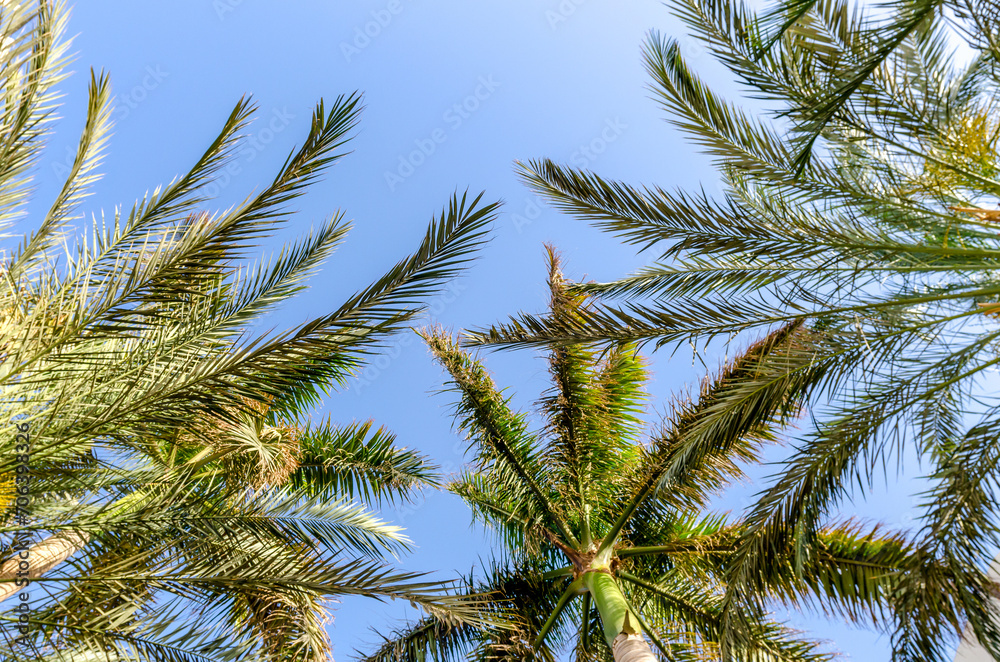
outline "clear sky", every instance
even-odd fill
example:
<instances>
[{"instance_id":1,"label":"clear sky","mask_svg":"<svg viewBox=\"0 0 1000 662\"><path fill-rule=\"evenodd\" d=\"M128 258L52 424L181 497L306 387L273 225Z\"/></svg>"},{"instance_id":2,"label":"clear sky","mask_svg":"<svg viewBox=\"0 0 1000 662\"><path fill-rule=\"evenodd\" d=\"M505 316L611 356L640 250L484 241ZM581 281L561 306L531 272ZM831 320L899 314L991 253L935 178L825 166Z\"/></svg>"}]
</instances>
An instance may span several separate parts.
<instances>
[{"instance_id":1,"label":"clear sky","mask_svg":"<svg viewBox=\"0 0 1000 662\"><path fill-rule=\"evenodd\" d=\"M627 273L645 261L615 239L545 207L513 176L512 161L545 156L630 182L716 189L712 167L665 119L648 92L639 47L649 28L683 37L682 26L654 0L369 0L347 3L300 0L173 0L169 2L92 1L76 3L70 23L76 74L63 85L65 106L38 181L42 201L52 194L68 149L75 148L86 100L87 69L109 70L117 96L116 125L98 192L87 204L88 213L132 203L136 197L188 169L215 135L239 97L252 93L260 110L238 172L218 187L220 206L239 199L271 178L291 148L306 136L310 111L319 99L361 90L367 105L352 153L306 196L283 238L291 239L339 209L356 222L347 243L312 282L312 289L284 308L273 324L282 328L330 310L415 248L432 214L438 213L454 189L486 190L486 198L506 201L491 243L465 278L434 302L429 319L455 329L484 325L521 310L540 311L546 302L542 242L550 241L562 250L570 277L609 280ZM332 395L320 413L344 422L373 418L396 432L401 444L420 449L449 471L461 466L465 446L451 428L448 396L435 395L443 376L414 336L406 335L345 391ZM412 507L385 515L404 525L419 549L402 561L409 570L439 570L442 578L468 572L491 548L491 540L471 525L469 513L455 496L433 493ZM332 629L336 659L345 660L377 639L368 628L387 630L407 608L353 598L338 606ZM888 639L812 615L792 615L792 622L856 661L888 660ZM499 383L516 393L515 402L527 408L545 386L546 365L530 352L493 352L486 358ZM671 393L692 385L705 370L687 350L655 357L651 420ZM846 511L905 527L912 517L911 487L904 484ZM721 499L719 508L738 510L760 485L750 485ZM717 72L689 39L683 44L696 66ZM713 369L722 357L706 356Z\"/></svg>"}]
</instances>

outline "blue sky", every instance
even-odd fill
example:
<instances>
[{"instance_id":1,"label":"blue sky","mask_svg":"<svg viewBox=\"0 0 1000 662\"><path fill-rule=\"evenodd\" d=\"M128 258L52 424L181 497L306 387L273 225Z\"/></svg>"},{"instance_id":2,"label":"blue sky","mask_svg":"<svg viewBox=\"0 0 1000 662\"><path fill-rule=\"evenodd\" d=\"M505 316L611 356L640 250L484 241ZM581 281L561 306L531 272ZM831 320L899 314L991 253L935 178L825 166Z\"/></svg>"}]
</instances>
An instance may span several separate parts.
<instances>
[{"instance_id":1,"label":"blue sky","mask_svg":"<svg viewBox=\"0 0 1000 662\"><path fill-rule=\"evenodd\" d=\"M432 214L438 213L453 191L469 189L506 202L491 242L469 273L434 301L427 320L453 328L481 326L521 310L540 311L546 303L542 242L552 242L563 252L569 276L607 281L641 266L645 258L611 237L547 208L513 176L512 161L545 156L631 182L716 189L712 165L671 126L649 94L639 48L650 28L683 38L683 28L654 0L465 0L379 0L345 3L298 0L174 0L168 3L94 1L75 5L70 22L76 74L63 85L65 107L37 179L40 200L54 189L68 150L75 147L85 105L88 68L109 70L117 97L116 125L98 192L87 204L87 212L110 211L186 170L214 137L235 102L250 93L260 108L239 166L216 187L221 207L264 185L308 128L309 115L317 100L361 90L367 107L351 154L297 203L299 211L281 237L288 241L340 209L355 223L347 243L312 282L312 289L283 308L273 324L283 328L329 310L391 266L417 244ZM448 397L435 395L443 376L414 336L402 336L345 391L333 395L319 413L345 422L372 418L396 432L401 444L420 449L449 471L462 465L464 444L451 428ZM403 560L406 569L440 571L441 578L470 570L491 548L491 540L471 525L467 509L451 495L430 493L424 501L385 515L406 526L418 549ZM338 606L332 632L338 661L376 639L367 628L388 629L407 608L351 598ZM857 661L889 659L886 638L814 616L792 615L792 622ZM527 408L545 386L546 364L530 352L492 352L486 357L500 384L511 387L517 403ZM692 385L705 370L687 350L654 358L652 420L671 394ZM849 511L904 527L912 517L911 487L890 487ZM720 500L720 508L739 510L760 485L747 485ZM717 76L718 70L689 39L681 42L697 67ZM721 356L702 357L714 369Z\"/></svg>"}]
</instances>

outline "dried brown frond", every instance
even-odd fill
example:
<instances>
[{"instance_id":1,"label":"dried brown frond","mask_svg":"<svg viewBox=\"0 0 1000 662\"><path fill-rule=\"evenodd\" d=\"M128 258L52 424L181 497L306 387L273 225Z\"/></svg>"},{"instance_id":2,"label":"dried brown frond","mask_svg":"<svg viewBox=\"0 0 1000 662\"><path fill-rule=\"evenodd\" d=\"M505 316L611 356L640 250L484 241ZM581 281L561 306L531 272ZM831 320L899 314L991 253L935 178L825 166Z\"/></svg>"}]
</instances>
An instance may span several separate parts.
<instances>
[{"instance_id":1,"label":"dried brown frond","mask_svg":"<svg viewBox=\"0 0 1000 662\"><path fill-rule=\"evenodd\" d=\"M227 418L204 418L193 426L192 432L181 437L180 444L185 445L210 445L216 453L220 453L228 475L239 477L245 484L254 489L283 485L298 468L301 451L299 441L302 431L301 427L289 425L271 425L266 423L271 402L241 398L244 408L228 407L226 411Z\"/></svg>"},{"instance_id":2,"label":"dried brown frond","mask_svg":"<svg viewBox=\"0 0 1000 662\"><path fill-rule=\"evenodd\" d=\"M948 208L953 211L965 213L976 217L978 220L996 222L1000 221L1000 209L994 210L981 209L977 208L959 207L953 206Z\"/></svg>"}]
</instances>

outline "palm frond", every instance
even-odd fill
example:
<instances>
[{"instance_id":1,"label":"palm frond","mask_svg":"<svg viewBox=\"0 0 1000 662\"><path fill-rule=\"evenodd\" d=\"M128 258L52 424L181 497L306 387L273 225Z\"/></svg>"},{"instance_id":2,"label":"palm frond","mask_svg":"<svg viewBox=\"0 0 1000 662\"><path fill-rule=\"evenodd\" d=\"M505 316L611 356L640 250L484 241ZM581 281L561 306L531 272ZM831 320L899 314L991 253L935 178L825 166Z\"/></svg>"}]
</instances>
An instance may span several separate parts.
<instances>
[{"instance_id":1,"label":"palm frond","mask_svg":"<svg viewBox=\"0 0 1000 662\"><path fill-rule=\"evenodd\" d=\"M290 476L290 485L295 492L317 497L331 498L335 496L357 498L369 503L405 501L414 498L418 489L439 485L435 468L421 453L395 446L395 435L382 428L373 429L372 421L340 427L326 421L314 426L308 426L299 436L300 453L295 471Z\"/></svg>"}]
</instances>

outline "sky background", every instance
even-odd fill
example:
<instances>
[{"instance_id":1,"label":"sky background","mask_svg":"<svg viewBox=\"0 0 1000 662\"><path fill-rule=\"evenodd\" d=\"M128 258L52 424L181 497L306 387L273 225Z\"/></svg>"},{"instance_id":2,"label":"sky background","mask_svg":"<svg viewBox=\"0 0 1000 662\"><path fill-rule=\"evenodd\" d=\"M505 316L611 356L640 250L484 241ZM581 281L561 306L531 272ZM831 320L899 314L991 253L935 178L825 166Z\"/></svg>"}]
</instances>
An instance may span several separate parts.
<instances>
[{"instance_id":1,"label":"sky background","mask_svg":"<svg viewBox=\"0 0 1000 662\"><path fill-rule=\"evenodd\" d=\"M542 311L547 303L542 242L553 242L564 255L566 274L575 279L609 280L627 274L647 261L611 236L551 210L519 183L512 162L545 156L630 182L718 190L711 164L669 124L648 91L639 48L650 28L678 37L695 68L726 86L717 68L662 5L651 0L478 0L322 2L318 1L203 0L128 2L103 0L76 4L70 20L75 74L62 85L65 106L38 177L39 201L51 200L82 125L89 68L109 71L117 98L114 130L97 193L84 205L88 213L109 212L187 170L215 136L235 102L250 93L260 108L237 173L220 181L215 190L220 209L264 185L308 132L309 116L318 99L363 91L366 108L350 154L303 198L280 240L291 240L341 209L355 224L347 242L312 281L312 289L284 307L272 324L282 329L331 310L415 248L430 219L456 190L486 191L485 199L505 202L491 242L465 276L433 301L427 320L454 329L483 326L521 310ZM374 419L397 433L400 445L418 448L449 472L461 467L465 444L451 427L448 396L435 394L444 377L415 335L404 334L345 390L332 395L317 414L342 421ZM409 507L385 512L386 517L405 526L418 549L402 561L407 570L437 570L440 579L466 573L491 552L492 543L456 496L433 492ZM401 605L349 598L337 607L331 630L337 660L349 660L379 639L370 628L386 632L412 611ZM709 353L695 359L688 348L653 357L650 420L656 419L670 396L694 386L707 365L714 369L722 357ZM888 638L813 615L791 614L789 620L854 661L888 660ZM487 353L487 365L525 410L546 387L547 365L532 351ZM890 485L844 511L901 528L912 523L915 484L890 477ZM719 508L739 511L761 485L743 486L719 499ZM433 151L421 158L414 151L436 138ZM261 249L269 253L281 244L275 240Z\"/></svg>"}]
</instances>

